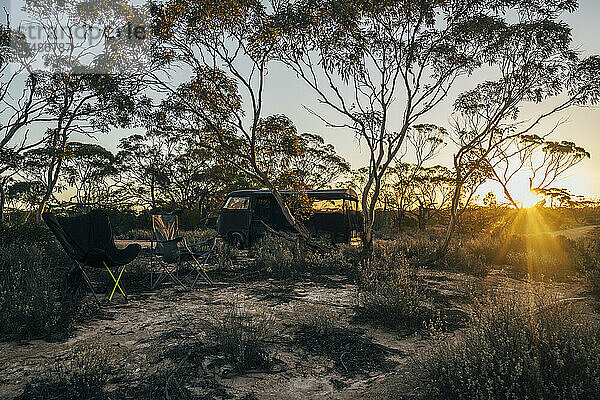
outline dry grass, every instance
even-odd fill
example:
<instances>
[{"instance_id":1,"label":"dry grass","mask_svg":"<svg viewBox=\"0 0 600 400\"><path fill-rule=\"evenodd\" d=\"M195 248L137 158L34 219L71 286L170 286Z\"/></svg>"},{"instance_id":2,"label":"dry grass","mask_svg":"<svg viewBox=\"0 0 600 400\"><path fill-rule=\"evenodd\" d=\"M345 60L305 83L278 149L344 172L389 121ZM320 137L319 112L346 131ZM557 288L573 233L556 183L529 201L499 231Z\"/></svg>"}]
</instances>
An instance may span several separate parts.
<instances>
[{"instance_id":1,"label":"dry grass","mask_svg":"<svg viewBox=\"0 0 600 400\"><path fill-rule=\"evenodd\" d=\"M422 303L426 298L426 290L424 281L418 275L416 270L410 266L404 257L396 253L381 251L370 264L361 269L358 297L359 306L357 312L359 317L393 328L403 328L409 326L421 325L424 317Z\"/></svg>"},{"instance_id":2,"label":"dry grass","mask_svg":"<svg viewBox=\"0 0 600 400\"><path fill-rule=\"evenodd\" d=\"M596 319L582 313L582 309L575 303L558 301L557 297L549 294L544 288L532 286L528 292L500 290L492 297L477 300L470 325L455 337L440 341L426 357L420 359L418 367L422 373L423 382L427 385L427 397L442 399L487 399L491 398L518 399L526 398L565 399L595 398L600 388L600 325Z\"/></svg>"},{"instance_id":3,"label":"dry grass","mask_svg":"<svg viewBox=\"0 0 600 400\"><path fill-rule=\"evenodd\" d=\"M103 388L111 376L117 354L113 348L93 342L84 342L76 345L66 359L50 364L40 379L33 383L28 384L23 394L17 399L62 399L66 400L77 399L107 398Z\"/></svg>"}]
</instances>

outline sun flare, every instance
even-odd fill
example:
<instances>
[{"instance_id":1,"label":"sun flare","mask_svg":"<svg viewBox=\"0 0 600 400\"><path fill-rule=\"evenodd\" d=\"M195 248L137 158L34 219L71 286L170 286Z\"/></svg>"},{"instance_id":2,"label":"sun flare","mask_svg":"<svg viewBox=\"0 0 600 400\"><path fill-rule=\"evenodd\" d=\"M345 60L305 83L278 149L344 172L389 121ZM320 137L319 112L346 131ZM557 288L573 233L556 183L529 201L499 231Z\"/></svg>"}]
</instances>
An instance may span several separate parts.
<instances>
[{"instance_id":1,"label":"sun flare","mask_svg":"<svg viewBox=\"0 0 600 400\"><path fill-rule=\"evenodd\" d=\"M517 201L520 203L523 208L530 208L534 206L540 202L543 198L543 196L537 194L529 190L525 190L523 193L519 194L518 199Z\"/></svg>"}]
</instances>

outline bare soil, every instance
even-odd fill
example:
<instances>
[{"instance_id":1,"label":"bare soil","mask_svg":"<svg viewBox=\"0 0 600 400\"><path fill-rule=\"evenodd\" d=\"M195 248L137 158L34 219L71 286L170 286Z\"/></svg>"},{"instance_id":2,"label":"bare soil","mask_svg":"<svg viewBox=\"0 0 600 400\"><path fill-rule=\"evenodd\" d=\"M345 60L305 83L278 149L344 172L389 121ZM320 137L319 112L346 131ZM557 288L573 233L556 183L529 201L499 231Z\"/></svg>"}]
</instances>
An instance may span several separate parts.
<instances>
[{"instance_id":1,"label":"bare soil","mask_svg":"<svg viewBox=\"0 0 600 400\"><path fill-rule=\"evenodd\" d=\"M210 273L216 282L213 288L203 283L190 292L169 284L152 291L142 290L130 295L129 303L117 298L99 317L79 326L68 340L55 343L40 340L0 343L0 398L10 398L20 395L28 383L35 385L36 379L69 355L72 348L79 343L100 342L115 349L115 367L104 390L114 398L178 398L177 391L183 391L199 398L316 399L357 399L418 398L422 384L414 379L413 364L432 347L433 341L425 329L399 331L384 329L356 318L357 287L343 276L326 276L300 281L279 281L257 277L254 281L226 278L244 275L242 270L228 274ZM233 302L251 312L260 311L272 314L272 336L263 343L273 357L272 367L266 369L239 373L213 348L206 327L220 318ZM450 336L466 322L473 293L482 288L503 285L522 287L523 282L507 278L499 271L484 279L474 278L466 275L433 271L421 271L429 289L428 307L440 313ZM316 336L302 328L302 319L312 312L320 312L324 306L335 320L335 331L325 336ZM555 285L556 291L567 297L579 294L581 286L575 283Z\"/></svg>"}]
</instances>

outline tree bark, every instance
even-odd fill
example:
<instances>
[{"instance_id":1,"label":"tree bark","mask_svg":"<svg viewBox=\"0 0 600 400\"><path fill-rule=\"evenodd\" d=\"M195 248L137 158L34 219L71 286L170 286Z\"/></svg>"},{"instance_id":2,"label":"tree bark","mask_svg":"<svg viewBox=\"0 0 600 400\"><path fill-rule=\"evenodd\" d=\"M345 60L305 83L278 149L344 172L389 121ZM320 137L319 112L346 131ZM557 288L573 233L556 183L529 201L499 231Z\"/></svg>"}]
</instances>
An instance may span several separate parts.
<instances>
[{"instance_id":1,"label":"tree bark","mask_svg":"<svg viewBox=\"0 0 600 400\"><path fill-rule=\"evenodd\" d=\"M4 207L6 199L6 196L3 182L0 182L0 223L3 223L4 221Z\"/></svg>"}]
</instances>

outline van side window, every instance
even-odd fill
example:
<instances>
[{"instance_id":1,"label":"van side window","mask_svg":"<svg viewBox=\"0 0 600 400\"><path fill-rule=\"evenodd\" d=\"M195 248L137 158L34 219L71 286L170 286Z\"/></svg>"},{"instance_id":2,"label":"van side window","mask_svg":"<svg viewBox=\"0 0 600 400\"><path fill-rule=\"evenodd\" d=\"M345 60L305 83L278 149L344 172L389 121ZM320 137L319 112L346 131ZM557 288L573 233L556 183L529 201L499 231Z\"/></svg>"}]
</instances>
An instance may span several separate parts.
<instances>
[{"instance_id":1,"label":"van side window","mask_svg":"<svg viewBox=\"0 0 600 400\"><path fill-rule=\"evenodd\" d=\"M249 204L250 202L248 197L229 197L224 207L226 209L235 209L239 210L243 209L247 209L249 208Z\"/></svg>"},{"instance_id":2,"label":"van side window","mask_svg":"<svg viewBox=\"0 0 600 400\"><path fill-rule=\"evenodd\" d=\"M268 198L257 198L256 202L256 206L261 207L266 207L266 208L270 207L270 199Z\"/></svg>"},{"instance_id":3,"label":"van side window","mask_svg":"<svg viewBox=\"0 0 600 400\"><path fill-rule=\"evenodd\" d=\"M312 210L319 212L339 212L343 210L344 200L342 199L328 199L326 200L314 200L312 203Z\"/></svg>"}]
</instances>

